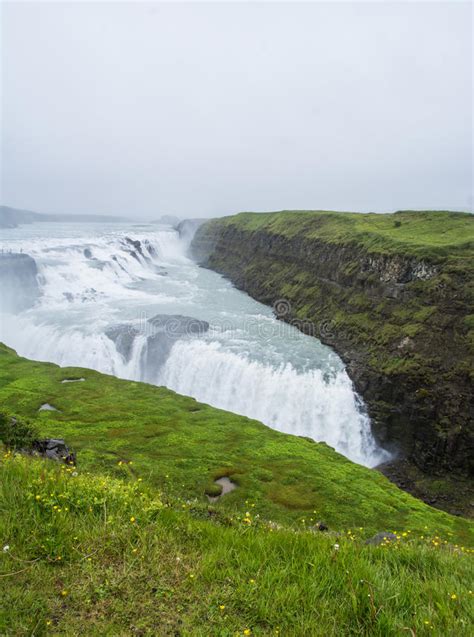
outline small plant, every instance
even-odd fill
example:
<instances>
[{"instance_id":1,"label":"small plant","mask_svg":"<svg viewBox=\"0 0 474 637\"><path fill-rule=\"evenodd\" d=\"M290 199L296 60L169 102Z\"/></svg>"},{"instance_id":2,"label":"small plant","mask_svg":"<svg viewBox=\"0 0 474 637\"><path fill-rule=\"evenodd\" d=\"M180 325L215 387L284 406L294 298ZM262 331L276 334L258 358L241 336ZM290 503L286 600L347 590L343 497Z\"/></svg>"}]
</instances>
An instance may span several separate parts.
<instances>
[{"instance_id":1,"label":"small plant","mask_svg":"<svg viewBox=\"0 0 474 637\"><path fill-rule=\"evenodd\" d=\"M403 223L399 220L395 220L394 222L394 226L395 228L399 228L402 224Z\"/></svg>"},{"instance_id":2,"label":"small plant","mask_svg":"<svg viewBox=\"0 0 474 637\"><path fill-rule=\"evenodd\" d=\"M219 484L215 483L211 483L206 486L205 491L206 495L207 495L211 497L219 497L222 493L222 486Z\"/></svg>"},{"instance_id":3,"label":"small plant","mask_svg":"<svg viewBox=\"0 0 474 637\"><path fill-rule=\"evenodd\" d=\"M37 440L39 434L36 428L30 423L18 420L17 418L4 414L0 414L0 439L8 449L14 450L25 449L31 449L34 441Z\"/></svg>"}]
</instances>

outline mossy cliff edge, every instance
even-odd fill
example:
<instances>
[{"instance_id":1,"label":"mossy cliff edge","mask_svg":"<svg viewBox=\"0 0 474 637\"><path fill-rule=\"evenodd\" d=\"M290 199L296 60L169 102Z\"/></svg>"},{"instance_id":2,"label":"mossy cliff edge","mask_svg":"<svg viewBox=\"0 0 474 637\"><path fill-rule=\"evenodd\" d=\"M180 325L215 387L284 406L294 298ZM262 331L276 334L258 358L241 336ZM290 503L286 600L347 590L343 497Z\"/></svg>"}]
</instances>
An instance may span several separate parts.
<instances>
[{"instance_id":1,"label":"mossy cliff edge","mask_svg":"<svg viewBox=\"0 0 474 637\"><path fill-rule=\"evenodd\" d=\"M264 303L272 304L279 299L287 299L291 308L282 318L317 336L336 350L347 364L349 373L368 407L376 437L384 446L398 451L427 473L454 471L472 474L473 443L474 315L474 216L465 213L404 211L391 214L367 214L314 211L274 213L245 213L209 221L198 229L191 245L191 252L198 262L229 277L235 285Z\"/></svg>"}]
</instances>

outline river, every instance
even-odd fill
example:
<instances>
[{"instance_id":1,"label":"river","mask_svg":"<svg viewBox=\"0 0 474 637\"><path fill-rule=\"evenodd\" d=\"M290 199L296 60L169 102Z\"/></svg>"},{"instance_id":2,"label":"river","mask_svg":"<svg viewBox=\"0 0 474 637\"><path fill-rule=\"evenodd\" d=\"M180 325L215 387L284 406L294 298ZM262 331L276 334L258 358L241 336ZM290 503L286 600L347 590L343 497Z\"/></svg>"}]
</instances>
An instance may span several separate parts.
<instances>
[{"instance_id":1,"label":"river","mask_svg":"<svg viewBox=\"0 0 474 637\"><path fill-rule=\"evenodd\" d=\"M40 295L19 312L0 305L0 339L23 356L62 365L87 367L123 378L144 381L164 386L208 404L256 419L277 430L325 442L355 462L372 467L387 459L387 453L376 446L362 401L355 393L342 361L331 349L276 318L272 309L254 300L216 273L199 267L187 255L187 244L171 226L128 224L78 224L36 223L17 228L0 230L0 244L4 252L28 254L36 261Z\"/></svg>"}]
</instances>

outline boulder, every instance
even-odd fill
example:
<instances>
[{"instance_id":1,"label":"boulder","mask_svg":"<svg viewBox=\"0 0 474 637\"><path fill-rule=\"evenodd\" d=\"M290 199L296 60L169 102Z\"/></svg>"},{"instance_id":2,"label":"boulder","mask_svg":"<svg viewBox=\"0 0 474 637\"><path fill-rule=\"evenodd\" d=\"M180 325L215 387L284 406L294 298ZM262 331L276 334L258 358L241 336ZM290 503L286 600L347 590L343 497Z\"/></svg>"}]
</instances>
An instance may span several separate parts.
<instances>
[{"instance_id":1,"label":"boulder","mask_svg":"<svg viewBox=\"0 0 474 637\"><path fill-rule=\"evenodd\" d=\"M75 453L71 452L65 443L64 439L44 439L42 440L35 440L32 445L32 453L41 457L64 462L68 464L76 465L76 457Z\"/></svg>"},{"instance_id":2,"label":"boulder","mask_svg":"<svg viewBox=\"0 0 474 637\"><path fill-rule=\"evenodd\" d=\"M142 379L148 382L153 382L157 370L166 360L174 343L178 340L188 337L198 337L209 330L209 322L195 318L181 315L158 314L148 320L144 332L147 337L147 342L143 352L141 361L142 371ZM128 324L116 324L106 329L106 334L115 344L117 350L125 362L130 362L132 350L135 339L141 332L138 328Z\"/></svg>"},{"instance_id":3,"label":"boulder","mask_svg":"<svg viewBox=\"0 0 474 637\"><path fill-rule=\"evenodd\" d=\"M140 331L133 326L128 324L117 324L106 329L106 334L108 338L114 342L117 350L121 355L125 363L130 360L134 340Z\"/></svg>"},{"instance_id":4,"label":"boulder","mask_svg":"<svg viewBox=\"0 0 474 637\"><path fill-rule=\"evenodd\" d=\"M21 253L2 253L0 255L0 302L2 311L17 313L29 308L34 304L40 295L40 289L38 283L38 272L35 260L29 255Z\"/></svg>"}]
</instances>

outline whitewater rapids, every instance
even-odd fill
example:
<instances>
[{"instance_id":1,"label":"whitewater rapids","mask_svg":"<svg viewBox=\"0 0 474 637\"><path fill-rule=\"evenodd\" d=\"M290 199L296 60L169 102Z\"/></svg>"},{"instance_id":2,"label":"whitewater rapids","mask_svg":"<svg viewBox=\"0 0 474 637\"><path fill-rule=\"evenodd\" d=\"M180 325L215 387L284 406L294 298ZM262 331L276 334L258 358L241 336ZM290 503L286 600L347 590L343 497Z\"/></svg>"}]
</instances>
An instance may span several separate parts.
<instances>
[{"instance_id":1,"label":"whitewater rapids","mask_svg":"<svg viewBox=\"0 0 474 637\"><path fill-rule=\"evenodd\" d=\"M388 454L378 447L371 433L369 420L339 357L320 342L275 319L271 309L251 299L217 274L200 268L185 256L187 245L171 227L153 225L69 224L41 223L0 231L2 250L28 255L34 259L37 268L38 296L20 310L0 305L0 340L15 349L22 356L64 365L91 368L120 377L162 385L205 403L256 419L277 430L325 442L355 462L372 467L387 459ZM10 298L14 283L3 277L0 282L2 298ZM157 334L153 333L153 319L165 328ZM191 321L203 327L195 331L189 328Z\"/></svg>"}]
</instances>

